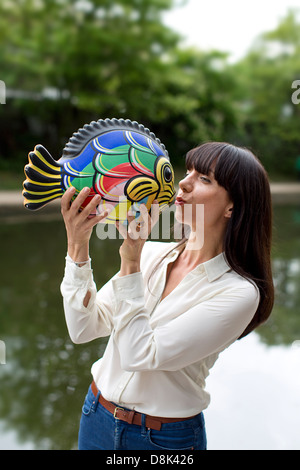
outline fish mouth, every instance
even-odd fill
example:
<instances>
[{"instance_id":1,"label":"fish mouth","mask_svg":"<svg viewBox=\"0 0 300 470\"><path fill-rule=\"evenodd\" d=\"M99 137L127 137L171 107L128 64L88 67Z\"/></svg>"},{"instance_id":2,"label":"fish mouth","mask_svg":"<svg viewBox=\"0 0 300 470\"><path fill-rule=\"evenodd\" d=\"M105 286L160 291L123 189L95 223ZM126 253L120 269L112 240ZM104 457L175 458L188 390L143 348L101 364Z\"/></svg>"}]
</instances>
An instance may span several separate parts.
<instances>
[{"instance_id":1,"label":"fish mouth","mask_svg":"<svg viewBox=\"0 0 300 470\"><path fill-rule=\"evenodd\" d=\"M159 203L160 206L164 206L163 207L172 205L175 201L176 192L174 191L166 190L168 191L164 191L163 194L160 194L157 199Z\"/></svg>"},{"instance_id":2,"label":"fish mouth","mask_svg":"<svg viewBox=\"0 0 300 470\"><path fill-rule=\"evenodd\" d=\"M174 204L176 201L176 193L174 190L174 192L171 199L170 200L169 205Z\"/></svg>"}]
</instances>

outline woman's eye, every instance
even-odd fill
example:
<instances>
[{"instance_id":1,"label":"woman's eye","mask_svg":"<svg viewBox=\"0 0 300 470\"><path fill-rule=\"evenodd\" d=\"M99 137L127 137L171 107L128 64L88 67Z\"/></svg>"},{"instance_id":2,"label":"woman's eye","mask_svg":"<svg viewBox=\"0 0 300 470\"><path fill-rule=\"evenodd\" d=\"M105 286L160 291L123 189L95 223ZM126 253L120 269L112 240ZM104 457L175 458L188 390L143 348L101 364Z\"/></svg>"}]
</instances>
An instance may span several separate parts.
<instances>
[{"instance_id":1,"label":"woman's eye","mask_svg":"<svg viewBox=\"0 0 300 470\"><path fill-rule=\"evenodd\" d=\"M204 176L200 176L200 178L203 182L207 183L211 183L211 180L208 178Z\"/></svg>"}]
</instances>

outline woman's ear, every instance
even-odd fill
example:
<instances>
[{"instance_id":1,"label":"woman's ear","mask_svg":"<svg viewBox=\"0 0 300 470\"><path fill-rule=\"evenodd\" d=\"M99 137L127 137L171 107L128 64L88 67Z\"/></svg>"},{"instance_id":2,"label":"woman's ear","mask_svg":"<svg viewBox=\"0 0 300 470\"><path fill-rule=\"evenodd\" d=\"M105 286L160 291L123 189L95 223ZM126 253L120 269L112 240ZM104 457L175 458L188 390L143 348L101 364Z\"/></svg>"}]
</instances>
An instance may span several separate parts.
<instances>
[{"instance_id":1,"label":"woman's ear","mask_svg":"<svg viewBox=\"0 0 300 470\"><path fill-rule=\"evenodd\" d=\"M233 206L232 205L226 209L225 214L225 218L231 218L232 213L233 209Z\"/></svg>"}]
</instances>

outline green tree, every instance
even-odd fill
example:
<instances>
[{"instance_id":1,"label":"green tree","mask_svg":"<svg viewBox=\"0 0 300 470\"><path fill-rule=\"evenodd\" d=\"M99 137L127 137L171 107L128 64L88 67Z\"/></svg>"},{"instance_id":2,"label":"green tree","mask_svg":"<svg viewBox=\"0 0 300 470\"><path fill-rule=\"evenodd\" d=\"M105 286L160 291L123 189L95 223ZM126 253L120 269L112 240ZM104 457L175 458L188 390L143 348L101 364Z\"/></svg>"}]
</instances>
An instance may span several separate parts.
<instances>
[{"instance_id":1,"label":"green tree","mask_svg":"<svg viewBox=\"0 0 300 470\"><path fill-rule=\"evenodd\" d=\"M243 143L252 147L262 159L270 173L282 178L293 173L295 158L300 153L300 142L299 129L300 107L293 104L291 99L293 91L292 86L293 81L300 78L300 23L297 11L291 10L274 31L265 33L258 38L252 49L247 56L234 66L234 70L239 82L234 98L238 104L244 129Z\"/></svg>"},{"instance_id":2,"label":"green tree","mask_svg":"<svg viewBox=\"0 0 300 470\"><path fill-rule=\"evenodd\" d=\"M137 119L142 117L142 112L150 117L159 106L159 93L149 93L149 89L156 91L164 77L164 70L168 67L160 57L174 47L179 37L169 29L161 24L160 13L171 6L173 0L120 0L112 2L105 0L76 1L72 0L51 0L44 2L37 0L9 0L0 4L0 39L2 54L1 79L5 81L8 91L8 104L1 108L1 126L3 133L1 141L1 156L5 157L8 152L22 152L20 144L25 147L32 141L32 133L36 137L39 133L56 147L60 147L79 126L90 119L101 117L126 116ZM14 122L10 131L5 125L9 121ZM10 102L9 91L15 97Z\"/></svg>"},{"instance_id":3,"label":"green tree","mask_svg":"<svg viewBox=\"0 0 300 470\"><path fill-rule=\"evenodd\" d=\"M7 0L0 5L0 42L3 53L1 77L6 83L8 90L7 104L0 108L1 139L0 144L0 159L5 159L11 166L12 156L19 164L18 155L25 161L27 151L40 140L57 157L71 134L86 122L104 117L124 117L139 121L152 129L166 145L175 164L190 147L206 139L225 139L230 129L236 125L236 113L229 97L235 86L235 77L226 67L226 56L217 52L207 53L179 48L179 36L163 24L161 17L163 11L172 7L174 0L50 0L46 2L39 0Z\"/></svg>"},{"instance_id":4,"label":"green tree","mask_svg":"<svg viewBox=\"0 0 300 470\"><path fill-rule=\"evenodd\" d=\"M168 87L162 95L163 109L170 110L160 124L160 136L172 132L172 137L169 146L173 154L178 155L178 161L192 147L194 147L207 140L224 140L228 141L235 138L239 131L238 112L231 98L237 85L237 81L227 62L227 54L216 51L204 52L194 49L177 49L174 55L173 67L169 71L170 77L167 83Z\"/></svg>"}]
</instances>

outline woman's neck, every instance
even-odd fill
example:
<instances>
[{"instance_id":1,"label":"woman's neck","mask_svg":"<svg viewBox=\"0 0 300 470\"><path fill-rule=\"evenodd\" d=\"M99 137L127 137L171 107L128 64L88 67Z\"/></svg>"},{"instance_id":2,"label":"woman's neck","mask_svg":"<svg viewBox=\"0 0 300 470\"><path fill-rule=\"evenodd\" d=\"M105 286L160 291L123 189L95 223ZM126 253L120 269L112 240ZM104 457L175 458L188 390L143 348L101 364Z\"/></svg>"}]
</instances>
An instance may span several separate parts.
<instances>
[{"instance_id":1,"label":"woman's neck","mask_svg":"<svg viewBox=\"0 0 300 470\"><path fill-rule=\"evenodd\" d=\"M192 231L186 243L185 248L181 254L182 261L184 261L186 265L196 266L213 258L223 252L223 243L224 237L216 237L212 235L201 238L202 237L196 237Z\"/></svg>"}]
</instances>

